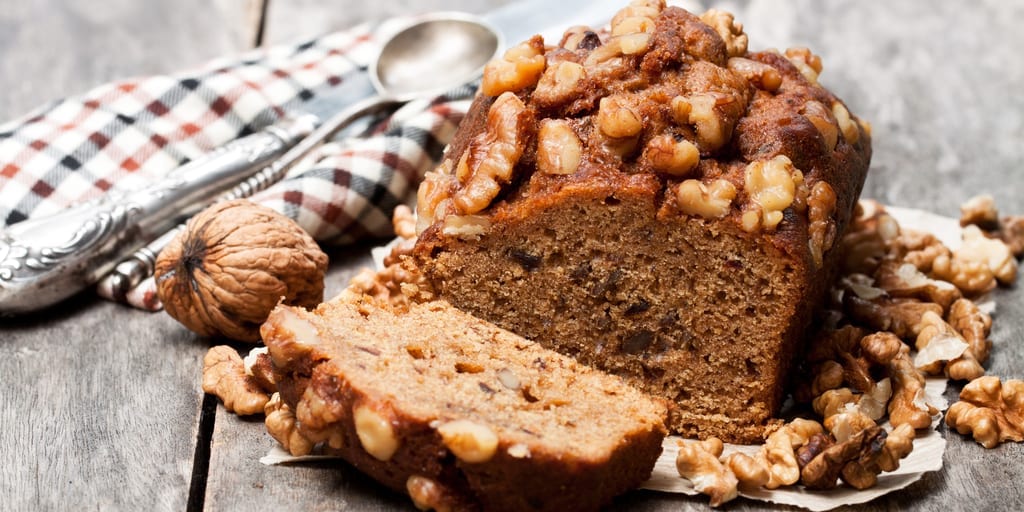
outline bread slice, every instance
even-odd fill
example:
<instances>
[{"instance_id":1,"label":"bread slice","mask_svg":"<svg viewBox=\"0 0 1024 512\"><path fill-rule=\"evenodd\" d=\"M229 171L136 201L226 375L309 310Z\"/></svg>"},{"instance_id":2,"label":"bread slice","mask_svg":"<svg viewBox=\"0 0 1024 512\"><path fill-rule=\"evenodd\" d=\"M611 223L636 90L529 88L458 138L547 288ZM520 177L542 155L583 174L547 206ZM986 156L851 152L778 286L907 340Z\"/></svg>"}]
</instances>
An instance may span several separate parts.
<instances>
[{"instance_id":1,"label":"bread slice","mask_svg":"<svg viewBox=\"0 0 1024 512\"><path fill-rule=\"evenodd\" d=\"M312 312L281 305L273 311L261 331L273 362L282 399L295 411L301 433L315 442L325 442L353 465L392 489L409 493L418 507L439 509L534 510L594 510L647 479L661 450L667 408L618 379L588 368L572 360L440 302L418 304L399 314L369 301L359 303L327 302Z\"/></svg>"},{"instance_id":2,"label":"bread slice","mask_svg":"<svg viewBox=\"0 0 1024 512\"><path fill-rule=\"evenodd\" d=\"M697 16L653 0L631 3L613 19L611 34L572 28L556 48L534 38L505 55L508 74L536 61L543 72L538 80L496 81L477 97L437 171L428 174L419 191L419 238L413 254L436 293L457 307L602 370L624 377L643 390L671 401L669 428L690 436L717 436L732 442L758 442L774 421L794 357L816 306L821 304L833 273L834 243L850 220L872 156L868 125L851 116L842 102L816 82L821 60L806 50L748 52L741 26L719 10Z\"/></svg>"}]
</instances>

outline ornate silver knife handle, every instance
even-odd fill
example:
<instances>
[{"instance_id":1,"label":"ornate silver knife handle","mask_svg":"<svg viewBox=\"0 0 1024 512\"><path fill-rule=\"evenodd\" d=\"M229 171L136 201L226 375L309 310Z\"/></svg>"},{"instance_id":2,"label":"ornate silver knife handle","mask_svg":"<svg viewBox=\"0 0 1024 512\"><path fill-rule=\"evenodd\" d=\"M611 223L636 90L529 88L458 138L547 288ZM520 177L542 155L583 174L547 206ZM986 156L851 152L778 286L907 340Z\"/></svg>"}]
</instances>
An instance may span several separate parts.
<instances>
[{"instance_id":1,"label":"ornate silver knife handle","mask_svg":"<svg viewBox=\"0 0 1024 512\"><path fill-rule=\"evenodd\" d=\"M314 116L302 116L270 127L232 142L173 171L160 181L137 191L109 193L102 198L71 207L55 215L29 219L0 230L0 314L26 313L52 305L95 283L115 266L119 260L205 206L224 191L270 163L315 129L319 120Z\"/></svg>"}]
</instances>

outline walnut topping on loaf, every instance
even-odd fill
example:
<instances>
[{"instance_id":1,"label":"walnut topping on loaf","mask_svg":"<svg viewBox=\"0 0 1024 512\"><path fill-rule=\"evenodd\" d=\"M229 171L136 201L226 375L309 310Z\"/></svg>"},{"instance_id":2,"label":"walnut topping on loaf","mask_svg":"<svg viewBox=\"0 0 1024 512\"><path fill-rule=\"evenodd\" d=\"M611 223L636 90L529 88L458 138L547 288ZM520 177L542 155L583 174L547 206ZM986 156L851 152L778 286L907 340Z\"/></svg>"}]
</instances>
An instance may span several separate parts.
<instances>
[{"instance_id":1,"label":"walnut topping on loaf","mask_svg":"<svg viewBox=\"0 0 1024 512\"><path fill-rule=\"evenodd\" d=\"M728 13L713 10L699 16L654 0L635 0L614 16L607 30L571 27L555 46L535 35L486 67L481 90L438 169L427 176L419 191L416 257L434 291L459 307L637 384L676 403L671 427L689 434L713 434L730 441L758 439L777 408L794 349L832 275L835 242L847 224L865 178L871 151L867 126L818 83L822 59L805 48L751 52L742 26Z\"/></svg>"},{"instance_id":2,"label":"walnut topping on loaf","mask_svg":"<svg viewBox=\"0 0 1024 512\"><path fill-rule=\"evenodd\" d=\"M540 35L512 48L486 67L477 116L487 120L465 147L452 148L461 155L429 175L419 204L420 232L441 216L476 214L503 196L559 186L559 180L581 179L601 168L613 167L623 174L653 173L666 189L678 187L680 177L692 180L677 207L681 214L721 218L722 200L709 210L694 207L698 185L724 192L729 181L743 193L729 203L735 221L748 231L773 231L783 219L783 212L796 200L799 205L820 181L831 188L821 170L842 153L867 149L838 146L856 146L864 129L840 101L816 84L822 60L805 48L752 53L747 51L747 36L731 14L713 9L698 17L678 8L665 8L664 2L639 0L630 4L615 16L607 33L576 27L567 31L558 47L546 47Z\"/></svg>"}]
</instances>

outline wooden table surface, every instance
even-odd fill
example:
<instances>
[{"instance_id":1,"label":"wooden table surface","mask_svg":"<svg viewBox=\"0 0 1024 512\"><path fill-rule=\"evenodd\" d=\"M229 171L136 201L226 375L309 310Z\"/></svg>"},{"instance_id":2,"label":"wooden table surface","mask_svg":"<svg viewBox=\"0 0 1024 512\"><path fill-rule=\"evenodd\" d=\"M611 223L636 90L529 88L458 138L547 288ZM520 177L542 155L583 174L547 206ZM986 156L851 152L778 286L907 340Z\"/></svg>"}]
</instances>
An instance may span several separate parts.
<instances>
[{"instance_id":1,"label":"wooden table surface","mask_svg":"<svg viewBox=\"0 0 1024 512\"><path fill-rule=\"evenodd\" d=\"M336 510L413 510L406 498L392 494L341 462L268 467L256 462L273 443L259 420L239 420L203 394L199 386L202 355L218 341L196 337L165 315L139 312L83 294L53 309L27 317L0 320L0 510L126 509L131 510ZM973 2L760 0L751 2L712 2L735 12L751 36L751 48L808 45L824 58L822 81L874 126L874 160L864 196L955 216L962 201L977 193L991 192L1005 213L1024 213L1024 2L995 0ZM115 78L172 71L251 47L260 33L265 45L285 42L396 14L437 9L481 11L504 2L463 0L378 0L371 2L311 0L174 0L48 0L32 1L0 0L0 119L12 118L39 104ZM941 427L949 442L943 471L929 474L903 491L873 501L865 509L1024 510L1024 447L1011 443L989 451ZM1007 378L1024 376L1024 294L1017 288L999 291L989 372ZM706 508L706 499L637 491L617 500L615 510L696 510ZM332 251L327 295L339 291L355 269L367 263L367 246ZM767 504L740 499L728 510L764 509Z\"/></svg>"}]
</instances>

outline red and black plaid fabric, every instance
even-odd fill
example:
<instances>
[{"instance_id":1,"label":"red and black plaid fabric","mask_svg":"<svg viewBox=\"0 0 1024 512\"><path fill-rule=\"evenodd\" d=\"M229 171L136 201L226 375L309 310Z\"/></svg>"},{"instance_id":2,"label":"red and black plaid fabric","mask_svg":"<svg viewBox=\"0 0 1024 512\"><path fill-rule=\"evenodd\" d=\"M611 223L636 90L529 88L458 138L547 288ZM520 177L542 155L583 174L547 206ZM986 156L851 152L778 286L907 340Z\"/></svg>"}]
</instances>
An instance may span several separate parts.
<instances>
[{"instance_id":1,"label":"red and black plaid fabric","mask_svg":"<svg viewBox=\"0 0 1024 512\"><path fill-rule=\"evenodd\" d=\"M370 27L362 26L297 45L277 47L211 63L197 70L169 76L154 76L102 85L78 97L56 101L21 119L0 125L0 228L31 217L54 213L74 203L95 198L113 188L132 191L154 181L172 169L231 140L269 125L320 95L329 93L363 68L378 47ZM423 174L436 162L469 104L466 98L446 97L410 104L379 124L371 135L333 141L293 168L281 182L252 197L294 219L324 245L338 245L366 237L390 234L390 210L410 196ZM159 306L151 301L151 282L133 294L135 305L151 309Z\"/></svg>"}]
</instances>

